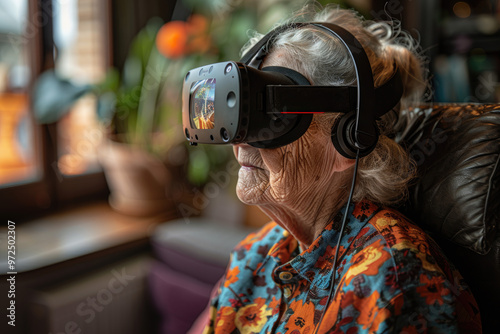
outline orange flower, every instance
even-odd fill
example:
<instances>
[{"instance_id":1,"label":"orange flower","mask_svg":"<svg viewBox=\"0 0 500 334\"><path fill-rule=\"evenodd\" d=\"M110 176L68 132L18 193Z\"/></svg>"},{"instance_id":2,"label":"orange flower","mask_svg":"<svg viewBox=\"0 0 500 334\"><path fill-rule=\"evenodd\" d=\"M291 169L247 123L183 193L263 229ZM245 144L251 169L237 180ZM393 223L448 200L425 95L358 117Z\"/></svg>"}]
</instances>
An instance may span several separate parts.
<instances>
[{"instance_id":1,"label":"orange flower","mask_svg":"<svg viewBox=\"0 0 500 334\"><path fill-rule=\"evenodd\" d=\"M340 309L344 309L351 305L360 312L356 322L363 326L363 329L369 329L368 333L376 332L382 322L390 316L390 312L386 309L377 307L377 301L381 295L376 291L370 296L365 298L361 298L355 295L353 291L341 292L336 298L340 302L333 301L329 306L326 311L323 322L320 325L319 332L321 333L333 328L336 324L341 326L341 324L337 323L339 311Z\"/></svg>"},{"instance_id":2,"label":"orange flower","mask_svg":"<svg viewBox=\"0 0 500 334\"><path fill-rule=\"evenodd\" d=\"M412 325L408 326L402 329L401 333L412 334L417 334L421 332L421 330L417 331L417 330L416 326L410 326Z\"/></svg>"},{"instance_id":3,"label":"orange flower","mask_svg":"<svg viewBox=\"0 0 500 334\"><path fill-rule=\"evenodd\" d=\"M235 321L236 327L241 333L245 333L260 332L263 327L267 322L268 318L272 313L273 310L267 309L264 298L259 297L255 301L255 303L247 305L239 309L236 315Z\"/></svg>"},{"instance_id":4,"label":"orange flower","mask_svg":"<svg viewBox=\"0 0 500 334\"><path fill-rule=\"evenodd\" d=\"M248 235L240 242L240 245L247 245L249 246L244 248L246 249L250 249L253 244L257 242L262 240L269 232L277 226L277 224L273 222L268 224L267 224L259 231L255 233L252 233Z\"/></svg>"},{"instance_id":5,"label":"orange flower","mask_svg":"<svg viewBox=\"0 0 500 334\"><path fill-rule=\"evenodd\" d=\"M417 292L422 296L426 298L426 302L428 305L432 305L437 301L441 306L444 302L442 297L450 294L450 290L444 287L443 284L444 279L439 276L432 277L429 279L426 274L421 274L421 281L424 285L422 285L417 288Z\"/></svg>"},{"instance_id":6,"label":"orange flower","mask_svg":"<svg viewBox=\"0 0 500 334\"><path fill-rule=\"evenodd\" d=\"M338 318L339 310L348 304L350 304L350 300L352 299L354 295L352 291L345 292L339 287L339 293L334 296L333 299L327 307L325 311L324 317L322 322L318 325L319 327L317 333L327 333L333 328L336 323ZM326 303L326 296L324 300Z\"/></svg>"},{"instance_id":7,"label":"orange flower","mask_svg":"<svg viewBox=\"0 0 500 334\"><path fill-rule=\"evenodd\" d=\"M428 271L439 271L440 269L438 266L428 261L428 255L425 253L417 253L417 255L416 256L421 260L423 268Z\"/></svg>"},{"instance_id":8,"label":"orange flower","mask_svg":"<svg viewBox=\"0 0 500 334\"><path fill-rule=\"evenodd\" d=\"M349 284L352 279L356 276L362 274L369 275L369 276L377 274L380 266L388 259L390 258L390 254L382 248L385 247L381 244L381 240L378 240L359 252L355 255L353 257L352 261L353 263L346 274L346 284Z\"/></svg>"},{"instance_id":9,"label":"orange flower","mask_svg":"<svg viewBox=\"0 0 500 334\"><path fill-rule=\"evenodd\" d=\"M269 304L269 307L272 311L273 315L279 313L280 307L279 309L280 302L281 301L277 299L273 295L272 300Z\"/></svg>"},{"instance_id":10,"label":"orange flower","mask_svg":"<svg viewBox=\"0 0 500 334\"><path fill-rule=\"evenodd\" d=\"M403 307L404 305L404 300L401 294L399 297L393 300L394 310L394 315L400 315Z\"/></svg>"},{"instance_id":11,"label":"orange flower","mask_svg":"<svg viewBox=\"0 0 500 334\"><path fill-rule=\"evenodd\" d=\"M227 287L233 283L239 280L238 279L237 275L240 273L239 267L237 266L232 269L228 270L227 275L226 273L226 278L224 282L224 287Z\"/></svg>"},{"instance_id":12,"label":"orange flower","mask_svg":"<svg viewBox=\"0 0 500 334\"><path fill-rule=\"evenodd\" d=\"M301 333L313 333L315 327L314 322L315 308L313 303L304 302L301 300L293 301L288 308L294 312L290 317L285 327L287 330L287 332L294 332L295 330Z\"/></svg>"},{"instance_id":13,"label":"orange flower","mask_svg":"<svg viewBox=\"0 0 500 334\"><path fill-rule=\"evenodd\" d=\"M204 52L208 51L211 45L211 41L208 32L209 23L206 17L202 15L196 14L192 14L188 20L188 30L190 38L189 37L188 46L189 52Z\"/></svg>"},{"instance_id":14,"label":"orange flower","mask_svg":"<svg viewBox=\"0 0 500 334\"><path fill-rule=\"evenodd\" d=\"M382 229L387 226L393 226L397 224L398 222L398 220L391 218L387 217L383 217L376 220L375 224Z\"/></svg>"},{"instance_id":15,"label":"orange flower","mask_svg":"<svg viewBox=\"0 0 500 334\"><path fill-rule=\"evenodd\" d=\"M202 34L206 32L208 28L208 21L206 17L202 15L198 14L194 14L189 17L188 21L189 29L190 33L194 35L198 34Z\"/></svg>"},{"instance_id":16,"label":"orange flower","mask_svg":"<svg viewBox=\"0 0 500 334\"><path fill-rule=\"evenodd\" d=\"M376 332L380 324L386 319L390 316L390 311L384 308L380 308L377 306L377 302L380 296L378 292L374 291L372 295L367 298L359 298L355 297L354 307L360 311L360 314L357 320L359 324L363 325L363 329L369 329L369 332Z\"/></svg>"},{"instance_id":17,"label":"orange flower","mask_svg":"<svg viewBox=\"0 0 500 334\"><path fill-rule=\"evenodd\" d=\"M201 35L199 36L195 36L190 39L189 43L188 48L190 52L198 52L203 53L209 50L211 45L211 43L210 38L206 35Z\"/></svg>"},{"instance_id":18,"label":"orange flower","mask_svg":"<svg viewBox=\"0 0 500 334\"><path fill-rule=\"evenodd\" d=\"M160 53L162 53L165 57L170 58L178 58L185 55L187 50L188 32L188 27L186 22L180 21L170 21L161 27L157 34L156 39L156 45Z\"/></svg>"},{"instance_id":19,"label":"orange flower","mask_svg":"<svg viewBox=\"0 0 500 334\"><path fill-rule=\"evenodd\" d=\"M192 14L187 22L181 21L171 21L162 26L158 32L156 39L156 45L160 53L161 53L168 58L178 58L193 52L204 52L208 51L211 45L211 41L208 32L209 24L207 18L198 14Z\"/></svg>"},{"instance_id":20,"label":"orange flower","mask_svg":"<svg viewBox=\"0 0 500 334\"><path fill-rule=\"evenodd\" d=\"M235 320L234 322L235 313L234 309L232 307L224 306L225 307L221 307L217 313L217 319L214 327L216 332L221 333L232 333L235 328Z\"/></svg>"}]
</instances>

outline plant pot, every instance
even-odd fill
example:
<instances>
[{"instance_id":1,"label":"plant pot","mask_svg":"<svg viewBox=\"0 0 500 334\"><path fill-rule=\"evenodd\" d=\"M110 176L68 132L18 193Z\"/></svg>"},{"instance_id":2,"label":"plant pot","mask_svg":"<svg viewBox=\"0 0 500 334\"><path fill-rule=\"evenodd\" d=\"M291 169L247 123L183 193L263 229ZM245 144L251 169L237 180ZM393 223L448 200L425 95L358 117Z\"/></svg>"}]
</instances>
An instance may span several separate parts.
<instances>
[{"instance_id":1,"label":"plant pot","mask_svg":"<svg viewBox=\"0 0 500 334\"><path fill-rule=\"evenodd\" d=\"M172 212L176 210L172 195L166 190L171 189L171 184L174 180L171 171L162 161L150 153L139 147L111 140L105 140L99 152L99 160L103 168L110 191L109 202L110 206L120 213L137 216L154 216Z\"/></svg>"}]
</instances>

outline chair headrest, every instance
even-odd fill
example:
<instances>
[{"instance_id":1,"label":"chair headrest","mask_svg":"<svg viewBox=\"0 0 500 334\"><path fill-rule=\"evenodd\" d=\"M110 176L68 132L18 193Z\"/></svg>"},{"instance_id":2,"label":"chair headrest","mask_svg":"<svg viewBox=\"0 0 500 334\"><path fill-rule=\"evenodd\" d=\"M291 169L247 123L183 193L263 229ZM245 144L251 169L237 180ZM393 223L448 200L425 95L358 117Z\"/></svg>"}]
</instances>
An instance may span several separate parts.
<instances>
[{"instance_id":1,"label":"chair headrest","mask_svg":"<svg viewBox=\"0 0 500 334\"><path fill-rule=\"evenodd\" d=\"M418 175L414 185L410 189L410 199L405 212L430 232L480 254L485 254L489 252L495 239L498 235L500 218L500 105L450 104L411 109L406 112L413 116L407 118L406 131L396 134L396 141L407 148L417 165Z\"/></svg>"}]
</instances>

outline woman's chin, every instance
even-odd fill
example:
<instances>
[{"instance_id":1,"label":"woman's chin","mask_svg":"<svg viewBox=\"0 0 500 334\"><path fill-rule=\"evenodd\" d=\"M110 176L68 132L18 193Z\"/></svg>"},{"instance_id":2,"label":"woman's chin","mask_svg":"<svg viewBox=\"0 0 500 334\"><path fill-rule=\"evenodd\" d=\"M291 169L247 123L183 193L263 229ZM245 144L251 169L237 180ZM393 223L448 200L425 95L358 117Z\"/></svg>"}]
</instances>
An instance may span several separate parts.
<instances>
[{"instance_id":1,"label":"woman's chin","mask_svg":"<svg viewBox=\"0 0 500 334\"><path fill-rule=\"evenodd\" d=\"M236 193L240 201L248 205L256 205L264 203L264 192L265 186L264 188L257 184L253 184L248 182L243 182L239 177L236 189Z\"/></svg>"}]
</instances>

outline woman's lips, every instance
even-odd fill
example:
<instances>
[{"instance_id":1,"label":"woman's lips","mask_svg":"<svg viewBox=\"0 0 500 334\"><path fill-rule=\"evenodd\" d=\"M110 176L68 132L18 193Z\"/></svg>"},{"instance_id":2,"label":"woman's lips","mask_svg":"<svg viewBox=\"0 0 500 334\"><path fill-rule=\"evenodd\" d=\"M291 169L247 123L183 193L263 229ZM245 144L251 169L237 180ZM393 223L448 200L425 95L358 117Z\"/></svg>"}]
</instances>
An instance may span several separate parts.
<instances>
[{"instance_id":1,"label":"woman's lips","mask_svg":"<svg viewBox=\"0 0 500 334\"><path fill-rule=\"evenodd\" d=\"M253 149L247 144L239 144L234 146L234 153L237 160L241 167L247 169L259 169L263 170L264 169L260 167L255 165L250 161L258 161L257 157L255 156L255 152L251 154L248 148ZM246 148L244 149L241 148Z\"/></svg>"},{"instance_id":2,"label":"woman's lips","mask_svg":"<svg viewBox=\"0 0 500 334\"><path fill-rule=\"evenodd\" d=\"M246 168L259 168L250 164L242 163L240 163L241 167Z\"/></svg>"},{"instance_id":3,"label":"woman's lips","mask_svg":"<svg viewBox=\"0 0 500 334\"><path fill-rule=\"evenodd\" d=\"M251 169L263 169L259 167L246 162L240 162L238 161L241 166L241 167Z\"/></svg>"}]
</instances>

